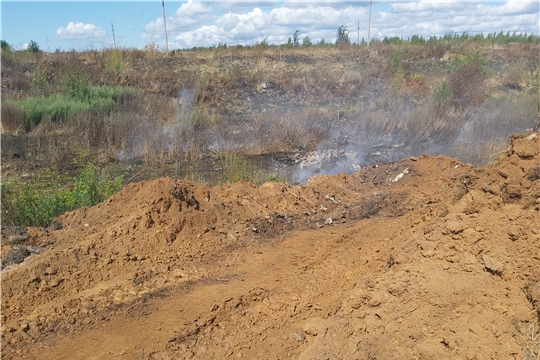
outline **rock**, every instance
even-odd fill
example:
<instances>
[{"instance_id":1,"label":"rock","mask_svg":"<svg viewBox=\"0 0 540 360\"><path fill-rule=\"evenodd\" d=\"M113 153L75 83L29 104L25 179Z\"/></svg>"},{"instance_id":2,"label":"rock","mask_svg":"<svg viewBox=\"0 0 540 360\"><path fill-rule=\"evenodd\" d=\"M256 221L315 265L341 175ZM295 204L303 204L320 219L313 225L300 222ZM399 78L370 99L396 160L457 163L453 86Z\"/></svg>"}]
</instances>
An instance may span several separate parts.
<instances>
[{"instance_id":1,"label":"rock","mask_svg":"<svg viewBox=\"0 0 540 360\"><path fill-rule=\"evenodd\" d=\"M309 319L305 325L303 327L303 332L312 336L323 335L326 333L327 329L326 323L324 319L317 317L318 318L313 318Z\"/></svg>"},{"instance_id":2,"label":"rock","mask_svg":"<svg viewBox=\"0 0 540 360\"><path fill-rule=\"evenodd\" d=\"M8 237L8 244L13 245L19 244L25 241L28 237L24 235L13 235Z\"/></svg>"},{"instance_id":3,"label":"rock","mask_svg":"<svg viewBox=\"0 0 540 360\"><path fill-rule=\"evenodd\" d=\"M504 263L501 261L493 257L486 254L485 253L482 257L486 270L494 274L501 275L504 268Z\"/></svg>"},{"instance_id":4,"label":"rock","mask_svg":"<svg viewBox=\"0 0 540 360\"><path fill-rule=\"evenodd\" d=\"M50 267L47 267L45 270L45 274L48 275L52 275L56 274L56 270Z\"/></svg>"},{"instance_id":5,"label":"rock","mask_svg":"<svg viewBox=\"0 0 540 360\"><path fill-rule=\"evenodd\" d=\"M305 340L305 335L303 331L299 330L298 330L293 333L293 337L298 341L301 342Z\"/></svg>"},{"instance_id":6,"label":"rock","mask_svg":"<svg viewBox=\"0 0 540 360\"><path fill-rule=\"evenodd\" d=\"M482 239L482 235L473 229L471 228L466 228L462 233L463 238L469 243L473 244L477 242Z\"/></svg>"},{"instance_id":7,"label":"rock","mask_svg":"<svg viewBox=\"0 0 540 360\"><path fill-rule=\"evenodd\" d=\"M449 221L447 222L446 227L451 233L456 234L461 232L465 230L467 227L463 222L452 220L454 221Z\"/></svg>"},{"instance_id":8,"label":"rock","mask_svg":"<svg viewBox=\"0 0 540 360\"><path fill-rule=\"evenodd\" d=\"M518 184L508 184L506 187L506 193L509 199L516 199L521 197L521 186Z\"/></svg>"},{"instance_id":9,"label":"rock","mask_svg":"<svg viewBox=\"0 0 540 360\"><path fill-rule=\"evenodd\" d=\"M29 235L27 234L27 230L25 227L13 226L14 227L10 227L9 230L14 235L18 235L25 236Z\"/></svg>"}]
</instances>

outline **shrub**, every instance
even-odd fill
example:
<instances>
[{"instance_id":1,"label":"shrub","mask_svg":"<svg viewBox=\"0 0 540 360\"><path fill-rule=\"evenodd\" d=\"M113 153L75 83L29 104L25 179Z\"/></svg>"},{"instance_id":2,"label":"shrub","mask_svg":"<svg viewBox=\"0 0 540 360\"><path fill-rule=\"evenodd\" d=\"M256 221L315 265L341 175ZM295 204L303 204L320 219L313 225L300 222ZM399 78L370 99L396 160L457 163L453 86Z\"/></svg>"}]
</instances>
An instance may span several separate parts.
<instances>
[{"instance_id":1,"label":"shrub","mask_svg":"<svg viewBox=\"0 0 540 360\"><path fill-rule=\"evenodd\" d=\"M516 90L522 90L522 85L523 77L525 73L525 63L523 59L510 65L506 73L503 78L503 85L508 88Z\"/></svg>"},{"instance_id":2,"label":"shrub","mask_svg":"<svg viewBox=\"0 0 540 360\"><path fill-rule=\"evenodd\" d=\"M450 85L447 80L439 83L434 84L432 96L433 96L433 104L436 117L441 117L447 112L451 105L452 101L452 91Z\"/></svg>"},{"instance_id":3,"label":"shrub","mask_svg":"<svg viewBox=\"0 0 540 360\"><path fill-rule=\"evenodd\" d=\"M108 74L112 75L115 80L121 73L123 65L123 51L114 49L110 51L107 57L105 71Z\"/></svg>"},{"instance_id":4,"label":"shrub","mask_svg":"<svg viewBox=\"0 0 540 360\"><path fill-rule=\"evenodd\" d=\"M309 35L305 37L302 42L302 46L304 47L308 47L312 45L312 43L309 37Z\"/></svg>"},{"instance_id":5,"label":"shrub","mask_svg":"<svg viewBox=\"0 0 540 360\"><path fill-rule=\"evenodd\" d=\"M471 64L477 64L483 76L486 78L491 74L491 69L489 64L489 60L478 52L474 52L465 56L459 55L453 58L450 62L448 68L448 73L454 73L461 69L463 66Z\"/></svg>"},{"instance_id":6,"label":"shrub","mask_svg":"<svg viewBox=\"0 0 540 360\"><path fill-rule=\"evenodd\" d=\"M459 109L463 109L473 105L478 105L482 104L484 100L485 80L481 69L479 63L471 63L461 67L459 70L450 75L449 82L452 94L452 104Z\"/></svg>"},{"instance_id":7,"label":"shrub","mask_svg":"<svg viewBox=\"0 0 540 360\"><path fill-rule=\"evenodd\" d=\"M30 52L35 53L40 51L40 47L39 47L38 43L32 40L28 43L28 44L26 48L27 51Z\"/></svg>"},{"instance_id":8,"label":"shrub","mask_svg":"<svg viewBox=\"0 0 540 360\"><path fill-rule=\"evenodd\" d=\"M12 49L11 45L4 40L1 40L1 49L2 51L6 51L11 52L12 50Z\"/></svg>"},{"instance_id":9,"label":"shrub","mask_svg":"<svg viewBox=\"0 0 540 360\"><path fill-rule=\"evenodd\" d=\"M391 74L394 75L398 73L403 73L404 76L408 66L407 62L408 52L406 49L396 49L391 52L388 60L388 64Z\"/></svg>"},{"instance_id":10,"label":"shrub","mask_svg":"<svg viewBox=\"0 0 540 360\"><path fill-rule=\"evenodd\" d=\"M32 82L35 87L44 95L48 95L50 91L48 79L46 71L41 67L39 66L32 71Z\"/></svg>"},{"instance_id":11,"label":"shrub","mask_svg":"<svg viewBox=\"0 0 540 360\"><path fill-rule=\"evenodd\" d=\"M64 74L62 78L61 85L61 89L62 93L72 98L80 101L84 101L89 96L90 92L90 86L89 81L91 76L85 72L79 73L72 69L68 69Z\"/></svg>"}]
</instances>

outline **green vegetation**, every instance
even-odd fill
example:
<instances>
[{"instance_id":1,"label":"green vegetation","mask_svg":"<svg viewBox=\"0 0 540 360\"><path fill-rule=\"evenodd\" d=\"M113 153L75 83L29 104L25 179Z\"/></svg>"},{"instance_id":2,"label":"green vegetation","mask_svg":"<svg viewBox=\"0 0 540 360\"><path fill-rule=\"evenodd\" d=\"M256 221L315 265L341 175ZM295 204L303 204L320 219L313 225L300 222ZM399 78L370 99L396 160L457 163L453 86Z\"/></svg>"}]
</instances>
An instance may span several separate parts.
<instances>
[{"instance_id":1,"label":"green vegetation","mask_svg":"<svg viewBox=\"0 0 540 360\"><path fill-rule=\"evenodd\" d=\"M40 47L39 47L38 43L32 40L28 43L28 44L26 48L27 51L33 53L35 53L41 51Z\"/></svg>"},{"instance_id":2,"label":"green vegetation","mask_svg":"<svg viewBox=\"0 0 540 360\"><path fill-rule=\"evenodd\" d=\"M336 41L336 45L341 46L346 45L350 45L350 40L347 27L342 25L338 28L337 33Z\"/></svg>"},{"instance_id":3,"label":"green vegetation","mask_svg":"<svg viewBox=\"0 0 540 360\"><path fill-rule=\"evenodd\" d=\"M76 115L87 112L101 114L107 114L114 110L121 102L124 94L136 94L135 90L121 87L95 86L90 86L90 75L85 72L76 71L70 68L64 71L57 92L53 94L53 87L49 81L48 75L43 67L37 66L31 74L32 83L42 96L34 96L26 97L20 100L7 100L2 105L16 110L14 111L20 118L10 120L22 124L25 129L38 124L45 118L49 118L53 122L66 120Z\"/></svg>"},{"instance_id":4,"label":"green vegetation","mask_svg":"<svg viewBox=\"0 0 540 360\"><path fill-rule=\"evenodd\" d=\"M4 40L1 40L1 49L2 51L6 51L11 52L12 50L12 49L11 45Z\"/></svg>"},{"instance_id":5,"label":"green vegetation","mask_svg":"<svg viewBox=\"0 0 540 360\"><path fill-rule=\"evenodd\" d=\"M122 188L123 177L111 177L103 172L99 172L92 163L82 168L77 176L71 180L63 178L56 172L50 171L32 184L4 180L1 185L2 207L2 221L9 224L15 224L21 226L48 226L54 218L66 212L85 206L90 206L100 203ZM71 186L65 187L66 182L71 182Z\"/></svg>"},{"instance_id":6,"label":"green vegetation","mask_svg":"<svg viewBox=\"0 0 540 360\"><path fill-rule=\"evenodd\" d=\"M450 107L452 100L452 92L448 81L443 81L434 84L433 89L433 94L432 92L434 108L436 116L440 117L444 115Z\"/></svg>"},{"instance_id":7,"label":"green vegetation","mask_svg":"<svg viewBox=\"0 0 540 360\"><path fill-rule=\"evenodd\" d=\"M136 93L132 90L120 87L88 87L85 91L83 96L71 96L63 93L40 97L28 97L21 100L12 100L5 102L9 106L13 106L19 109L23 119L21 119L24 124L30 122L35 125L39 124L42 120L47 117L54 121L66 120L78 114L86 112L107 114L111 112L116 106L120 104L123 94L128 93Z\"/></svg>"},{"instance_id":8,"label":"green vegetation","mask_svg":"<svg viewBox=\"0 0 540 360\"><path fill-rule=\"evenodd\" d=\"M218 161L221 167L221 172L220 181L222 184L226 183L230 184L241 181L245 181L250 182L257 186L259 186L267 182L276 181L286 181L273 173L261 169L253 164L247 159L245 157L233 152L229 152L218 155Z\"/></svg>"},{"instance_id":9,"label":"green vegetation","mask_svg":"<svg viewBox=\"0 0 540 360\"><path fill-rule=\"evenodd\" d=\"M397 143L419 144L415 151L431 151L433 144L451 155L476 164L484 163L506 143L511 129L528 129L537 117L539 71L537 57L540 37L536 35L501 33L487 35L449 34L441 38L414 36L409 39L390 37L352 46L347 28L341 25L335 38L313 42L309 35L296 31L284 44L269 44L267 37L252 45L223 44L165 55L154 42L143 49L109 49L101 51L34 53L25 50L12 51L8 42L2 41L2 97L3 161L2 220L10 224L45 224L64 211L95 203L120 187L121 183L94 168L92 174L84 169L74 178L71 160L82 150L102 168L125 171L128 182L154 179L163 176L188 177L209 185L247 181L259 185L267 181L283 180L271 172L290 178L295 167L307 160L312 152L334 146L365 146L366 151L382 137L391 133ZM475 150L463 145L464 141L479 144ZM517 42L509 46L490 45ZM350 161L363 161L358 156Z\"/></svg>"},{"instance_id":10,"label":"green vegetation","mask_svg":"<svg viewBox=\"0 0 540 360\"><path fill-rule=\"evenodd\" d=\"M491 70L489 62L489 59L488 59L477 51L466 55L459 55L453 58L450 62L448 66L448 73L454 73L461 69L466 65L472 64L476 64L479 66L482 73L485 78L489 77L491 74Z\"/></svg>"}]
</instances>

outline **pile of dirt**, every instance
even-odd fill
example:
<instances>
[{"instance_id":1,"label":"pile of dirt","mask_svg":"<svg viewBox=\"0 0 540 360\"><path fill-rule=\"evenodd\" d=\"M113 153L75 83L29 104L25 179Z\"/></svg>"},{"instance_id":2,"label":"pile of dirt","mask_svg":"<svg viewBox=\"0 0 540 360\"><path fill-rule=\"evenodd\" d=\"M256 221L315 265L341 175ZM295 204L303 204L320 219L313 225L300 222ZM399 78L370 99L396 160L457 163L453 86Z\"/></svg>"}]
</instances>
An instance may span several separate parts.
<instances>
[{"instance_id":1,"label":"pile of dirt","mask_svg":"<svg viewBox=\"0 0 540 360\"><path fill-rule=\"evenodd\" d=\"M23 262L9 265L2 270L2 324L3 356L7 359L109 359L113 358L146 359L216 358L381 359L427 359L442 358L487 359L535 358L540 352L539 324L540 310L540 162L538 133L513 137L508 151L487 167L477 168L444 156L424 156L365 168L352 175L315 176L304 187L272 182L257 188L248 183L210 188L191 182L166 178L131 184L102 204L64 214L51 229L30 228L15 242L3 241L2 253L27 251ZM3 229L3 239L10 239L9 229Z\"/></svg>"}]
</instances>

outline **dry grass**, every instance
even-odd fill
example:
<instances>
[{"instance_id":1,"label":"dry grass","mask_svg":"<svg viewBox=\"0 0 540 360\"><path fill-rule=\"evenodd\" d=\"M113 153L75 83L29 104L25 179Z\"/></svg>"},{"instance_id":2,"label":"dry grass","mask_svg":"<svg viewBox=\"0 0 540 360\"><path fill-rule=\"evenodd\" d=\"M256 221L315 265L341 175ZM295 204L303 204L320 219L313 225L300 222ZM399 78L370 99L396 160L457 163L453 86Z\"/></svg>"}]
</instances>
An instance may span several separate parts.
<instances>
[{"instance_id":1,"label":"dry grass","mask_svg":"<svg viewBox=\"0 0 540 360\"><path fill-rule=\"evenodd\" d=\"M404 143L416 152L448 152L465 157L475 163L484 162L507 140L508 132L529 127L531 110L537 90L525 83L530 71L535 71L532 53L538 53L539 44L512 45L512 50L522 56L509 68L494 68L494 74L487 82L480 77L477 65L466 66L453 74L447 73L447 59L479 50L487 58L516 57L505 48L496 49L488 45L465 43L453 47L441 42L416 45L375 43L369 48L341 47L281 48L260 45L254 48L223 47L202 51L177 53L167 57L156 49L134 50L129 49L43 54L15 53L2 57L2 100L15 99L40 93L31 74L36 71L45 76L49 91L54 93L60 88L63 76L69 69L88 74L90 85L121 85L139 89L144 96L126 95L118 109L106 116L88 113L78 115L64 123L45 122L37 128L11 121L18 116L14 107L2 106L2 131L24 133L26 152L43 166L52 158L57 164L66 163L81 149L100 158L159 167L180 162L198 162L203 157L237 150L250 157L263 154L307 152L329 146L355 146L362 150L381 144L398 145ZM451 85L451 101L442 111L434 111L432 90L444 79ZM463 139L480 145L473 158L470 152L461 154ZM497 88L506 85L516 89L513 97Z\"/></svg>"}]
</instances>

